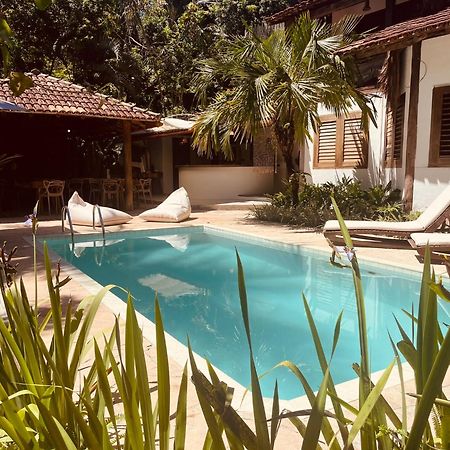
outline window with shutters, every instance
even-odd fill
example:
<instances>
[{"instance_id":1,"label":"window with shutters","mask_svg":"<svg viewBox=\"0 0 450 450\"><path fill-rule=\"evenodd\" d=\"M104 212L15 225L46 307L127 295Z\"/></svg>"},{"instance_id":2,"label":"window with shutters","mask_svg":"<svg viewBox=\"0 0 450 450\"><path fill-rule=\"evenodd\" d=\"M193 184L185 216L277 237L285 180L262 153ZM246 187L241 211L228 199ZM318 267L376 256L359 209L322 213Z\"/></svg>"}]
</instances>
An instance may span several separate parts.
<instances>
[{"instance_id":1,"label":"window with shutters","mask_svg":"<svg viewBox=\"0 0 450 450\"><path fill-rule=\"evenodd\" d=\"M431 127L429 163L430 167L450 166L450 86L445 86L443 87L435 87L433 90L432 106Z\"/></svg>"},{"instance_id":2,"label":"window with shutters","mask_svg":"<svg viewBox=\"0 0 450 450\"><path fill-rule=\"evenodd\" d=\"M327 116L321 118L321 125L314 139L314 168L367 168L367 164L368 142L367 135L361 127L361 113L352 113L345 117Z\"/></svg>"},{"instance_id":3,"label":"window with shutters","mask_svg":"<svg viewBox=\"0 0 450 450\"><path fill-rule=\"evenodd\" d=\"M405 94L402 94L397 101L393 111L388 111L386 127L386 167L401 167L403 149L405 117Z\"/></svg>"}]
</instances>

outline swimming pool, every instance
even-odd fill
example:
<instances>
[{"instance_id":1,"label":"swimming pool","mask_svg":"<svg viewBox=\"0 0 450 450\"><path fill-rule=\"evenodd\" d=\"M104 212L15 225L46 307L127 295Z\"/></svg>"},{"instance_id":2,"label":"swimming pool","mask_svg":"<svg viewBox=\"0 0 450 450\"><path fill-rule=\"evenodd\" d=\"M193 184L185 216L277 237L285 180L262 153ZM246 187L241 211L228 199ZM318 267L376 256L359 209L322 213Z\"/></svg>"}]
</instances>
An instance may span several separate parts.
<instances>
[{"instance_id":1,"label":"swimming pool","mask_svg":"<svg viewBox=\"0 0 450 450\"><path fill-rule=\"evenodd\" d=\"M116 284L130 290L135 298L135 308L146 317L153 321L155 291L158 295L166 331L181 343L186 344L188 334L195 351L242 385L248 386L250 382L247 342L241 316L238 292L235 247L239 253L244 267L248 297L251 329L256 365L260 374L284 360L291 360L300 367L314 389L318 388L322 377L301 299L302 291L308 300L326 351L330 351L336 317L343 310L340 339L332 364L332 374L336 384L355 378L351 365L359 360L357 315L351 271L330 266L328 252L319 252L202 227L172 229L108 234L105 246L99 238L78 236L73 250L69 239L53 238L46 240L51 249L100 284ZM412 304L417 309L420 287L420 274L360 261L365 291L367 321L372 371L382 370L393 358L387 332L398 338L394 314L408 331L411 323L401 309L411 310ZM288 400L304 394L301 384L286 368L279 368L261 380L263 395L272 396L275 379L279 382L280 398ZM116 289L115 294L125 300L126 294ZM448 311L441 310L442 314L448 317Z\"/></svg>"}]
</instances>

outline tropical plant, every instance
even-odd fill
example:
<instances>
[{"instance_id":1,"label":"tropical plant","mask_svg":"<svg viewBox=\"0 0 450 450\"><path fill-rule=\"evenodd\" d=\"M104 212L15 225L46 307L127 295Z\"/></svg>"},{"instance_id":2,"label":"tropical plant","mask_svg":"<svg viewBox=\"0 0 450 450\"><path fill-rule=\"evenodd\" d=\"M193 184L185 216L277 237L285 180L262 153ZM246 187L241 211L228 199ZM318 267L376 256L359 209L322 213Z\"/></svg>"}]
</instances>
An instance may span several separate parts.
<instances>
[{"instance_id":1,"label":"tropical plant","mask_svg":"<svg viewBox=\"0 0 450 450\"><path fill-rule=\"evenodd\" d=\"M32 86L32 79L20 71L11 71L11 44L13 33L6 19L4 12L0 6L0 51L2 55L1 63L4 77L9 77L9 85L14 95L18 96L24 92L27 89ZM50 5L52 0L35 0L34 2L36 7L40 10L45 10Z\"/></svg>"},{"instance_id":2,"label":"tropical plant","mask_svg":"<svg viewBox=\"0 0 450 450\"><path fill-rule=\"evenodd\" d=\"M360 362L353 365L359 380L359 405L354 407L338 396L330 368L330 363L339 338L342 313L338 316L335 327L331 355L328 361L310 308L304 296L303 302L316 351L323 373L323 379L318 392L314 393L301 369L288 360L276 365L289 368L300 381L311 405L311 409L299 411L280 411L277 383L275 387L271 417L267 419L252 352L250 326L243 269L238 255L238 282L242 313L250 350L251 386L256 434L242 426L242 420L230 406L226 385L220 383L215 374L211 375L212 383L205 379L197 369L191 354L194 382L204 413L211 414L211 406L216 413L217 423L210 419L215 429L214 448L225 448L220 436L224 428L230 448L273 449L280 420L289 419L302 437L302 450L327 448L335 450L352 449L357 438L360 450L376 450L449 448L450 442L449 427L450 403L443 394L442 389L444 378L450 364L450 329L444 334L440 329L437 314L437 295L450 302L450 292L446 291L441 282L435 283L431 274L429 250L425 258L418 318L411 315L413 328L417 329L417 347L399 324L402 340L396 345L392 342L394 352L393 359L375 385L371 380L369 349L364 298L360 269L350 236L336 202L331 199L345 240L346 264L331 262L342 269L350 268L353 275L358 321L358 332L360 352ZM415 370L418 402L412 426L408 429L406 397L402 366L398 348ZM382 393L395 364L399 373L403 402L402 417L398 416ZM324 409L327 396L332 403L334 411ZM434 418L436 435L431 432L430 422ZM306 425L299 417L307 417ZM270 432L267 423L271 423Z\"/></svg>"},{"instance_id":3,"label":"tropical plant","mask_svg":"<svg viewBox=\"0 0 450 450\"><path fill-rule=\"evenodd\" d=\"M286 29L275 30L268 38L260 38L250 29L244 36L226 40L215 58L200 62L195 84L197 94L203 105L207 104L211 86L222 88L200 116L193 129L193 143L200 153L210 154L221 151L232 159L231 140L250 142L262 130L270 130L284 158L289 176L295 172L294 151L296 145L302 146L320 126L319 110L319 104L339 115L346 114L356 106L363 112L363 124L367 125L369 116L373 119L369 98L356 88L356 69L352 59L336 57L335 51L351 41L358 18L349 16L337 23L329 24L322 20L310 18L309 14L302 14L295 23Z\"/></svg>"},{"instance_id":4,"label":"tropical plant","mask_svg":"<svg viewBox=\"0 0 450 450\"><path fill-rule=\"evenodd\" d=\"M131 295L128 296L125 330L121 333L117 318L110 334L99 339L91 334L94 319L102 298L114 286L106 286L97 295L87 296L76 308L70 302L63 316L60 290L70 279L60 279L59 264L54 277L47 249L44 245L44 254L50 310L44 317L39 317L30 305L23 282L13 282L11 258L2 258L2 293L8 321L0 320L0 442L4 447L26 449L144 449L169 449L170 427L170 376L162 319L157 298L155 304L157 368L157 400L153 404L145 358L142 332L138 324ZM362 450L379 450L450 448L449 403L442 391L443 380L450 364L450 330L442 331L438 319L438 297L450 302L450 294L440 281L436 282L430 268L430 253L426 253L418 316L406 312L411 318L415 337L410 337L399 324L402 339L394 348L393 360L375 385L371 380L365 305L359 266L352 242L334 198L333 203L346 244L345 264L332 261L339 269L352 271L358 317L360 361L353 366L359 379L359 405L354 407L338 396L330 367L335 349L339 341L342 313L337 317L331 351L327 357L307 300L303 296L303 303L323 377L319 390L315 394L301 368L289 361L282 361L275 367L287 367L299 380L311 405L310 409L295 411L280 410L277 383L275 385L271 412L266 411L253 355L250 321L243 266L237 253L238 285L242 315L250 353L251 390L255 429L251 429L231 404L233 389L221 381L212 366L208 363L209 379L199 370L189 344L189 356L194 384L208 429L203 449L274 449L281 420L289 420L299 432L302 449L352 450L357 439ZM186 437L187 369L185 365L178 399L174 435L174 449L184 450ZM418 401L411 428L407 424L406 394L399 351L414 369ZM398 416L381 393L396 362L400 376L403 405L402 418ZM93 364L88 370L81 371L81 364L89 354ZM50 343L44 337L44 330L50 325L54 328ZM327 397L333 405L333 412L325 409ZM122 405L122 413L117 410L117 399ZM434 418L435 432L429 421Z\"/></svg>"},{"instance_id":5,"label":"tropical plant","mask_svg":"<svg viewBox=\"0 0 450 450\"><path fill-rule=\"evenodd\" d=\"M37 69L45 73L70 80L114 97L127 100L167 115L194 109L191 85L197 59L212 55L224 32L243 33L244 22L251 24L261 22L262 17L294 2L296 0L263 0L255 2L248 0L220 0L212 2L177 0L122 0L118 1L102 0L81 1L77 0L34 0L41 8L34 8L28 1L2 0L0 4L0 47L8 51L8 62L6 66L22 72Z\"/></svg>"},{"instance_id":6,"label":"tropical plant","mask_svg":"<svg viewBox=\"0 0 450 450\"><path fill-rule=\"evenodd\" d=\"M0 442L4 448L13 444L20 449L141 449L155 449L158 441L160 449L168 449L171 418L169 408L170 398L168 361L163 328L157 298L155 304L156 343L158 368L157 377L157 404L153 406L146 364L142 332L137 322L131 296L129 296L125 324L125 352L121 345L122 337L117 319L108 336L92 336L94 320L102 299L113 286L106 286L96 295L87 296L76 308L70 301L64 315L62 314L60 290L70 279L60 280L59 265L54 278L47 250L45 246L45 266L51 310L42 318L31 307L22 281L3 286L2 292L8 321L0 320L0 353L2 361L0 383ZM186 432L186 405L187 373L185 368L182 378L176 415L175 448L183 449ZM45 340L45 329L49 324L54 329L50 343ZM92 366L83 372L80 365L85 362L89 353ZM124 411L119 414L114 405L119 397ZM7 273L3 273L2 279L6 278Z\"/></svg>"},{"instance_id":7,"label":"tropical plant","mask_svg":"<svg viewBox=\"0 0 450 450\"><path fill-rule=\"evenodd\" d=\"M321 227L326 221L335 218L331 200L332 195L345 219L358 220L382 220L393 221L414 219L415 216L405 215L401 201L400 191L392 188L391 183L384 185L377 185L364 189L359 181L345 176L335 183L328 182L320 185L301 183L297 202L293 201L294 190L291 179L285 181L283 191L267 196L270 203L255 206L252 215L259 220L278 222L307 227ZM291 206L296 202L297 206Z\"/></svg>"}]
</instances>

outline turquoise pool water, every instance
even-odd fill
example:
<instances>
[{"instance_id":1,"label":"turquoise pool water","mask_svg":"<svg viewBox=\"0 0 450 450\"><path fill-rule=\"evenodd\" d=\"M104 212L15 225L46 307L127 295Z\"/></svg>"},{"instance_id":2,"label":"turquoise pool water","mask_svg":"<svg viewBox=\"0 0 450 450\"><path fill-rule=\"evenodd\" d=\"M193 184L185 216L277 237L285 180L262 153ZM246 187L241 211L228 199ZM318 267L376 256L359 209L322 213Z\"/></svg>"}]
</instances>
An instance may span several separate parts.
<instances>
[{"instance_id":1,"label":"turquoise pool water","mask_svg":"<svg viewBox=\"0 0 450 450\"><path fill-rule=\"evenodd\" d=\"M116 284L130 290L135 298L137 310L153 321L154 294L158 292L166 331L185 345L188 334L196 352L207 358L217 367L244 386L250 385L247 344L239 305L235 248L239 251L244 268L248 295L252 337L258 371L262 373L283 360L290 360L299 366L314 388L318 388L322 376L312 341L301 298L302 291L308 300L325 348L329 351L333 337L334 325L340 310L344 311L339 344L332 364L332 374L337 384L355 377L351 364L359 361L357 313L350 270L336 268L328 262L329 254L273 244L196 227L183 229L110 234L104 247L101 241L77 241L73 252L69 239L48 239L49 247L63 258L101 284ZM389 329L394 338L399 337L393 315L410 331L411 323L401 309L411 310L413 303L417 312L420 283L419 274L361 262L364 283L372 372L387 367L393 357L387 334ZM281 399L290 399L304 394L300 384L287 368L279 368L262 380L263 394L270 397L276 378L279 384ZM120 290L115 290L118 297L126 298ZM448 323L448 311L442 310L443 315Z\"/></svg>"}]
</instances>

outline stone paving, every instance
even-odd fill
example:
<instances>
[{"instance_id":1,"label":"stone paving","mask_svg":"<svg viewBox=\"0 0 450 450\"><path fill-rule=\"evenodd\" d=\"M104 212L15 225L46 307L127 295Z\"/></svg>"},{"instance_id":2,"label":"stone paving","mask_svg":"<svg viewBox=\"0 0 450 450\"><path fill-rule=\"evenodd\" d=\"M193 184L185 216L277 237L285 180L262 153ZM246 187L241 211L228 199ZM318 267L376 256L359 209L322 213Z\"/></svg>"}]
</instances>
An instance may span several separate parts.
<instances>
[{"instance_id":1,"label":"stone paving","mask_svg":"<svg viewBox=\"0 0 450 450\"><path fill-rule=\"evenodd\" d=\"M214 210L194 212L189 220L181 224L148 223L136 218L130 223L122 226L108 227L107 232L150 229L199 225L206 225L273 240L279 242L303 246L329 252L329 248L321 233L301 230L277 224L260 223L250 218L247 210L234 210ZM31 296L34 288L32 246L30 242L31 230L23 225L23 221L9 221L3 220L0 224L0 241L7 241L9 248L14 245L18 246L16 262L20 263L19 269ZM369 260L384 264L421 271L422 267L413 250L397 250L360 248L357 256L362 260ZM196 396L194 388L190 382L188 393L188 449L202 449L206 428ZM290 449L301 448L297 432L287 420L281 424L276 449ZM75 278L63 288L63 305L70 299L76 304L89 292L83 280ZM179 358L172 357L170 361L171 379L171 395L172 411L174 411L183 367L179 363ZM99 335L110 330L113 324L114 313L103 304L95 322L94 328ZM38 253L39 282L38 289L39 304L42 311L49 307L46 296L46 287L42 255ZM395 410L400 412L401 400L399 393L398 376L394 374L385 392ZM61 222L56 220L41 220L38 232L39 236L61 234ZM151 341L145 345L151 381L156 379L155 350ZM241 405L240 396L236 394L234 403L243 417L251 424L251 415L249 403L250 395ZM342 385L340 391L348 401L353 402L357 399L358 391L355 383L349 382ZM303 399L283 405L292 408L309 407ZM75 233L93 233L89 227L75 227ZM445 274L445 269L441 266L435 266L436 274ZM409 392L414 391L414 383L408 380L407 387ZM413 404L413 400L409 398L408 403ZM406 378L410 377L411 373L406 373ZM450 386L450 382L446 381L446 387ZM46 331L51 334L51 328Z\"/></svg>"}]
</instances>

